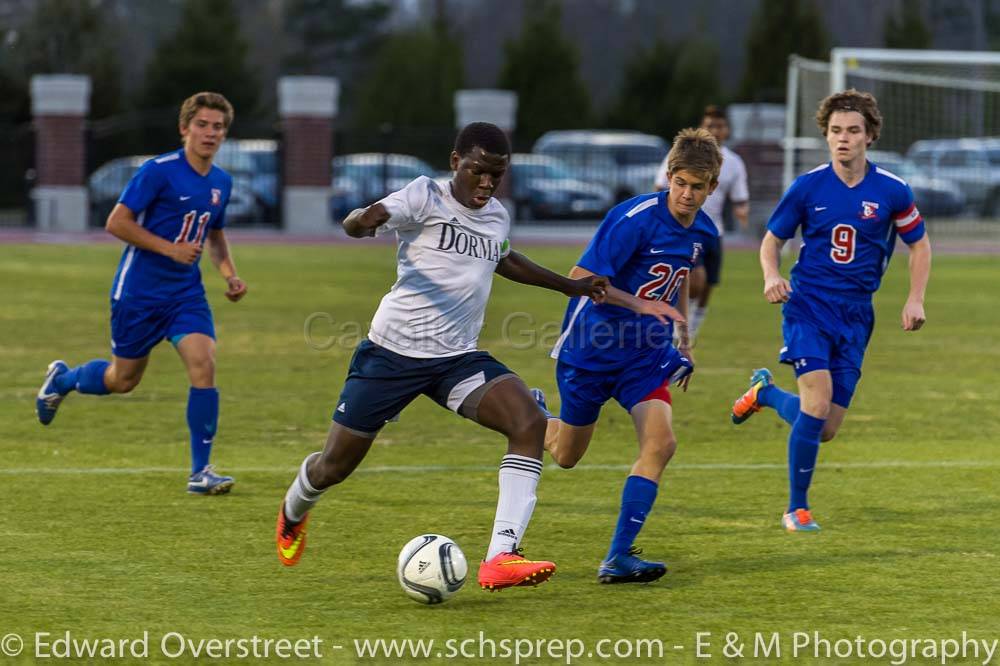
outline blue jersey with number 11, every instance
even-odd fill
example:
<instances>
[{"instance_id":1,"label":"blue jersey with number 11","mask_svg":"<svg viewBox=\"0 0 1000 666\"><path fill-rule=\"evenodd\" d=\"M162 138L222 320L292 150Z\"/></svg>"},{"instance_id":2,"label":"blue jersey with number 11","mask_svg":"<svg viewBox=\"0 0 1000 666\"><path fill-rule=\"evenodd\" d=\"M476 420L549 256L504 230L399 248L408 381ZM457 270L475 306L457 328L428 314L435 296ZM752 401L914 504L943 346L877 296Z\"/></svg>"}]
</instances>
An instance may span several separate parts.
<instances>
[{"instance_id":1,"label":"blue jersey with number 11","mask_svg":"<svg viewBox=\"0 0 1000 666\"><path fill-rule=\"evenodd\" d=\"M225 223L225 208L229 200L232 184L231 176L215 165L204 177L193 169L181 149L146 161L130 181L118 200L135 214L138 223L148 231L173 243L189 242L203 245L209 230L222 228ZM197 260L191 266L180 263L166 256L128 245L123 253L111 291L112 300L154 304L203 297L204 292Z\"/></svg>"},{"instance_id":2,"label":"blue jersey with number 11","mask_svg":"<svg viewBox=\"0 0 1000 666\"><path fill-rule=\"evenodd\" d=\"M789 239L801 225L803 242L798 260L791 272L793 290L798 286L857 299L866 299L877 290L892 255L897 235L909 245L918 241L926 234L923 221L915 205L912 191L906 182L894 174L869 162L864 179L850 188L838 177L830 163L818 167L796 179L780 201L768 222L768 230L778 238Z\"/></svg>"},{"instance_id":3,"label":"blue jersey with number 11","mask_svg":"<svg viewBox=\"0 0 1000 666\"><path fill-rule=\"evenodd\" d=\"M684 227L669 213L666 191L636 196L610 210L577 265L595 274L607 276L614 287L639 298L664 301L676 306L684 282L701 253L718 239L718 229L704 212L699 211L690 226ZM570 299L563 323L562 334L551 353L552 357L570 365L591 370L616 370L630 366L640 357L659 352L672 341L672 326L666 326L650 315L639 315L623 307L605 304L598 305L586 298Z\"/></svg>"}]
</instances>

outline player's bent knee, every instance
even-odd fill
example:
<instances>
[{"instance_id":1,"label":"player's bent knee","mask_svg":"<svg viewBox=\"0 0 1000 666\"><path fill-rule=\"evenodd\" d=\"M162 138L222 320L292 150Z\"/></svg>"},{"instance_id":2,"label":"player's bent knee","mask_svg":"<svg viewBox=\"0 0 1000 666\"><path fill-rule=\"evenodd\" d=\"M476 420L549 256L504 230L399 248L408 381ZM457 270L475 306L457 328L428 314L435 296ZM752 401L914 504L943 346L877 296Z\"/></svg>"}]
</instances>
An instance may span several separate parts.
<instances>
[{"instance_id":1,"label":"player's bent knee","mask_svg":"<svg viewBox=\"0 0 1000 666\"><path fill-rule=\"evenodd\" d=\"M824 429L821 433L820 439L822 443L828 442L832 440L836 437L837 432L837 428L828 429L824 428Z\"/></svg>"},{"instance_id":2,"label":"player's bent knee","mask_svg":"<svg viewBox=\"0 0 1000 666\"><path fill-rule=\"evenodd\" d=\"M136 376L124 377L118 377L114 376L110 378L105 379L105 384L110 392L118 394L127 394L134 390L139 384L141 380L141 375Z\"/></svg>"},{"instance_id":3,"label":"player's bent knee","mask_svg":"<svg viewBox=\"0 0 1000 666\"><path fill-rule=\"evenodd\" d=\"M349 477L353 471L354 467L349 467L329 459L325 456L321 456L310 469L310 482L319 490L341 483Z\"/></svg>"},{"instance_id":4,"label":"player's bent knee","mask_svg":"<svg viewBox=\"0 0 1000 666\"><path fill-rule=\"evenodd\" d=\"M671 460L675 453L677 448L677 441L673 437L644 442L641 448L640 457L655 461L665 466Z\"/></svg>"},{"instance_id":5,"label":"player's bent knee","mask_svg":"<svg viewBox=\"0 0 1000 666\"><path fill-rule=\"evenodd\" d=\"M567 469L571 469L577 465L583 456L583 451L571 450L573 449L565 450L560 448L556 448L551 453L553 459L560 468Z\"/></svg>"}]
</instances>

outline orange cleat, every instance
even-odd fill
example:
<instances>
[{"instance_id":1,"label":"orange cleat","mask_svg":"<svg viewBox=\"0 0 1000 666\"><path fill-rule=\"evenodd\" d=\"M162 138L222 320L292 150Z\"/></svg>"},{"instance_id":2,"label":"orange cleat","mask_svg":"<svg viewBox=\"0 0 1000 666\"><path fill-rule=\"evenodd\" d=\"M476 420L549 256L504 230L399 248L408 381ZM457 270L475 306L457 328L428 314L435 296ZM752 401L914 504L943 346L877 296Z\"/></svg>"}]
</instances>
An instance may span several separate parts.
<instances>
[{"instance_id":1,"label":"orange cleat","mask_svg":"<svg viewBox=\"0 0 1000 666\"><path fill-rule=\"evenodd\" d=\"M277 519L276 528L276 539L278 558L282 565L290 567L296 565L304 552L306 543L306 527L308 520L308 512L299 523L293 523L287 519L284 510L284 502L282 502Z\"/></svg>"},{"instance_id":2,"label":"orange cleat","mask_svg":"<svg viewBox=\"0 0 1000 666\"><path fill-rule=\"evenodd\" d=\"M798 508L791 512L783 514L782 521L782 525L785 530L789 532L820 532L820 526L816 523L808 509Z\"/></svg>"},{"instance_id":3,"label":"orange cleat","mask_svg":"<svg viewBox=\"0 0 1000 666\"><path fill-rule=\"evenodd\" d=\"M747 420L755 413L760 411L761 407L758 401L758 394L761 389L774 383L773 378L768 368L762 368L754 371L750 381L750 388L736 400L732 408L731 417L734 424L741 424Z\"/></svg>"},{"instance_id":4,"label":"orange cleat","mask_svg":"<svg viewBox=\"0 0 1000 666\"><path fill-rule=\"evenodd\" d=\"M535 561L524 559L519 548L512 552L499 553L491 559L481 563L478 574L478 580L481 587L486 590L493 591L515 586L536 586L547 580L554 574L556 567L553 562L545 561Z\"/></svg>"}]
</instances>

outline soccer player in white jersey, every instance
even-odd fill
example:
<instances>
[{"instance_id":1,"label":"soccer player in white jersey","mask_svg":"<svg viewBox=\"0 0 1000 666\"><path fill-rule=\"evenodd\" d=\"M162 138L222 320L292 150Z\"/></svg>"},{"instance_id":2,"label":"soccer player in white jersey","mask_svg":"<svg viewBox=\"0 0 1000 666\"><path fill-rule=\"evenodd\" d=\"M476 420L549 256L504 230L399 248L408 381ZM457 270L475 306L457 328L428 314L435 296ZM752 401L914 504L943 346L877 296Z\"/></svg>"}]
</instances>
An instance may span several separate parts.
<instances>
[{"instance_id":1,"label":"soccer player in white jersey","mask_svg":"<svg viewBox=\"0 0 1000 666\"><path fill-rule=\"evenodd\" d=\"M556 568L552 562L526 560L520 553L520 543L534 509L547 421L520 377L477 346L494 272L519 283L545 287L565 294L603 300L609 280L597 275L572 280L541 267L509 248L510 215L493 196L509 166L511 149L504 131L489 123L472 123L459 132L450 160L454 175L449 181L421 177L369 207L352 211L342 223L347 234L357 238L395 232L398 243L397 281L381 301L367 338L355 351L324 450L307 456L288 490L277 517L276 537L279 560L286 566L296 565L304 550L308 513L324 491L346 479L362 461L382 426L422 393L441 405L508 437L508 448L499 469L499 499L489 547L477 577L484 590L538 584L548 579Z\"/></svg>"},{"instance_id":2,"label":"soccer player in white jersey","mask_svg":"<svg viewBox=\"0 0 1000 666\"><path fill-rule=\"evenodd\" d=\"M693 342L706 315L710 296L713 289L720 281L723 248L722 239L724 232L724 212L727 202L732 208L732 213L742 231L749 230L749 197L746 166L739 155L724 145L730 134L730 127L725 111L711 104L705 108L701 126L713 135L721 148L723 159L717 187L709 196L702 208L715 224L718 230L718 238L715 244L706 248L699 263L690 276L690 294L689 333ZM668 165L666 157L657 174L655 185L656 189L663 190L669 187L667 172Z\"/></svg>"}]
</instances>

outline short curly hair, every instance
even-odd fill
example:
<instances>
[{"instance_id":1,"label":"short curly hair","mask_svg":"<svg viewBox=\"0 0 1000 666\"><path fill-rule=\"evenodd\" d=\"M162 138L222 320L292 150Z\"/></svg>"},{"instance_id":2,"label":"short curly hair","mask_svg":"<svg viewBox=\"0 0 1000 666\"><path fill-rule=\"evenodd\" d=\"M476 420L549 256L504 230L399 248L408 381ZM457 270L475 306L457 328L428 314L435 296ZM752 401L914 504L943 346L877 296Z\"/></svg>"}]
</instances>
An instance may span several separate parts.
<instances>
[{"instance_id":1,"label":"short curly hair","mask_svg":"<svg viewBox=\"0 0 1000 666\"><path fill-rule=\"evenodd\" d=\"M882 118L876 99L871 93L858 91L853 88L830 95L821 102L816 114L815 119L818 127L825 137L828 131L830 118L834 112L858 112L863 116L867 134L871 135L872 139L869 145L879 138L882 124Z\"/></svg>"},{"instance_id":2,"label":"short curly hair","mask_svg":"<svg viewBox=\"0 0 1000 666\"><path fill-rule=\"evenodd\" d=\"M705 174L710 182L716 182L720 173L723 157L717 141L709 131L703 128L687 128L679 132L676 136L668 156L668 173L672 174L682 170Z\"/></svg>"},{"instance_id":3,"label":"short curly hair","mask_svg":"<svg viewBox=\"0 0 1000 666\"><path fill-rule=\"evenodd\" d=\"M474 122L467 125L459 132L454 145L454 151L460 156L464 156L477 146L486 152L501 155L510 155L512 151L509 140L505 132L495 124L484 122Z\"/></svg>"}]
</instances>

